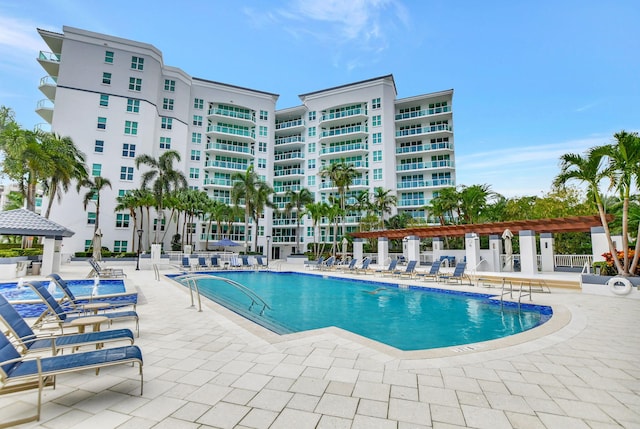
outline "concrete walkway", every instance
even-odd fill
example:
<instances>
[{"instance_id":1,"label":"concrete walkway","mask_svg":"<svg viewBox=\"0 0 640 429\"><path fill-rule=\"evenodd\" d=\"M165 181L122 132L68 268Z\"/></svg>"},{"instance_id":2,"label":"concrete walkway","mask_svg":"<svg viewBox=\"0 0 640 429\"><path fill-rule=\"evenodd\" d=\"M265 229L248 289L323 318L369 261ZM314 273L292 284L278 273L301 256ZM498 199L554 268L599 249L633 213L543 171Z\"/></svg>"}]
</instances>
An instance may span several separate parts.
<instances>
[{"instance_id":1,"label":"concrete walkway","mask_svg":"<svg viewBox=\"0 0 640 429\"><path fill-rule=\"evenodd\" d=\"M45 389L41 422L19 427L74 428L280 428L295 429L316 428L389 429L470 427L475 428L640 428L640 302L636 300L590 296L562 289L534 296L534 302L553 305L562 320L552 328L538 327L523 340L481 344L422 353L399 352L333 328L281 337L271 333L208 301L201 312L191 308L187 291L164 278L157 282L149 270L135 271L133 266L125 266L125 273L139 291L140 337L136 341L144 353L144 396L140 396L136 367L115 367L103 370L98 377L92 371L58 377L56 389ZM36 396L34 391L0 397L0 420L33 412ZM90 269L86 263L63 264L62 277L83 278ZM129 326L125 321L116 326Z\"/></svg>"}]
</instances>

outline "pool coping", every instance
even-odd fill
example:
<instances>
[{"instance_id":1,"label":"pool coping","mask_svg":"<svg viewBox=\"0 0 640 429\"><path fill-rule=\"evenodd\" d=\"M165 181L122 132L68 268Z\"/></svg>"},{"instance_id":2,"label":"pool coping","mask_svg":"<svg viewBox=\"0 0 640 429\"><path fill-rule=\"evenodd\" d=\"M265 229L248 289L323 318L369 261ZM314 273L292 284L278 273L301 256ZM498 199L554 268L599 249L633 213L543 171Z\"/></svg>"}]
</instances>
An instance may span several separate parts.
<instances>
[{"instance_id":1,"label":"pool coping","mask_svg":"<svg viewBox=\"0 0 640 429\"><path fill-rule=\"evenodd\" d=\"M460 359L467 361L471 355L483 359L497 351L502 356L508 352L520 353L523 348L527 350L536 349L565 340L567 336L573 336L585 327L580 324L571 323L576 321L568 307L558 304L531 304L550 307L553 313L551 318L545 322L531 329L505 337L481 342L419 350L404 351L388 345L335 326L286 334L278 334L250 320L230 309L210 299L205 297L202 304L227 318L250 333L272 344L278 344L303 339L311 339L327 334L342 338L389 356L400 359L411 361L419 361L444 358L451 364ZM457 287L455 289L439 283L435 283L439 286L433 289L448 291L463 292L476 295L496 295L490 294L464 291ZM188 294L189 290L169 276L164 276L170 283L179 288ZM316 273L292 271L279 271L279 273L289 273L328 276L328 273ZM386 282L378 278L369 282L380 283L386 283L400 287L406 283ZM351 277L331 276L337 279L358 280ZM562 335L552 336L563 330L567 331ZM504 300L513 304L516 300Z\"/></svg>"}]
</instances>

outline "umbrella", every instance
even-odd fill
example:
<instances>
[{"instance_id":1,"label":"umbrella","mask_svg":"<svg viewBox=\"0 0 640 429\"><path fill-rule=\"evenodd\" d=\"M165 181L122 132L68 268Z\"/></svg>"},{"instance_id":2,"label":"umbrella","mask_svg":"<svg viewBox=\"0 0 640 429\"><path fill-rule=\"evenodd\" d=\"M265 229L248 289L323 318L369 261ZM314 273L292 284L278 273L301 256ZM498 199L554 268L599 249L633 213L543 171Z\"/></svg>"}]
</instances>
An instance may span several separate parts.
<instances>
[{"instance_id":1,"label":"umbrella","mask_svg":"<svg viewBox=\"0 0 640 429\"><path fill-rule=\"evenodd\" d=\"M224 238L220 240L212 243L213 246L226 247L241 246L241 245L227 238Z\"/></svg>"},{"instance_id":2,"label":"umbrella","mask_svg":"<svg viewBox=\"0 0 640 429\"><path fill-rule=\"evenodd\" d=\"M344 259L347 253L348 240L345 238L343 238L342 243L342 258Z\"/></svg>"},{"instance_id":3,"label":"umbrella","mask_svg":"<svg viewBox=\"0 0 640 429\"><path fill-rule=\"evenodd\" d=\"M512 242L513 234L508 228L503 232L502 237L504 241L504 248L506 256L505 261L505 265L504 267L505 271L513 271L513 253Z\"/></svg>"},{"instance_id":4,"label":"umbrella","mask_svg":"<svg viewBox=\"0 0 640 429\"><path fill-rule=\"evenodd\" d=\"M98 228L95 233L93 240L93 259L97 261L101 261L101 240L102 234L100 229Z\"/></svg>"}]
</instances>

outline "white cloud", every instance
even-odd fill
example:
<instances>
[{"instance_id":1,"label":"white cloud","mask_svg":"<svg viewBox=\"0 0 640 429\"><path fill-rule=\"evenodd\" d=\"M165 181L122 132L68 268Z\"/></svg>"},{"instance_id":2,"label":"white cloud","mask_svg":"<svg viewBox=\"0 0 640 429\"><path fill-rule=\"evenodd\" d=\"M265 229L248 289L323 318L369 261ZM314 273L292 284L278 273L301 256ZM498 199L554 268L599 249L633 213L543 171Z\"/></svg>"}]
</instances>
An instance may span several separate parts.
<instances>
[{"instance_id":1,"label":"white cloud","mask_svg":"<svg viewBox=\"0 0 640 429\"><path fill-rule=\"evenodd\" d=\"M11 55L15 57L19 57L27 55L31 57L46 46L42 40L38 35L36 31L37 25L32 22L14 17L4 16L0 16L0 52Z\"/></svg>"}]
</instances>

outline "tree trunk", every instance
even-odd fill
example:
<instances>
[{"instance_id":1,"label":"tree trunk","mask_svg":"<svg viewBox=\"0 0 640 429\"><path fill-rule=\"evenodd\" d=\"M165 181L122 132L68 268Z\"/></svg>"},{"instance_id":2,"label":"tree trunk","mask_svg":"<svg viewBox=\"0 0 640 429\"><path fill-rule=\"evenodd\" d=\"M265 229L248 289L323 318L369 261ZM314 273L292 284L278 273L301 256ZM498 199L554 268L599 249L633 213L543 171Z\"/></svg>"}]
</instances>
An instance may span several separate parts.
<instances>
[{"instance_id":1,"label":"tree trunk","mask_svg":"<svg viewBox=\"0 0 640 429\"><path fill-rule=\"evenodd\" d=\"M606 219L606 215L603 207L601 201L596 201L601 220L602 226L605 231L605 235L607 239L611 255L617 270L620 275L627 276L630 274L625 273L619 260L617 256L617 252L613 243L611 236L610 230Z\"/></svg>"}]
</instances>

